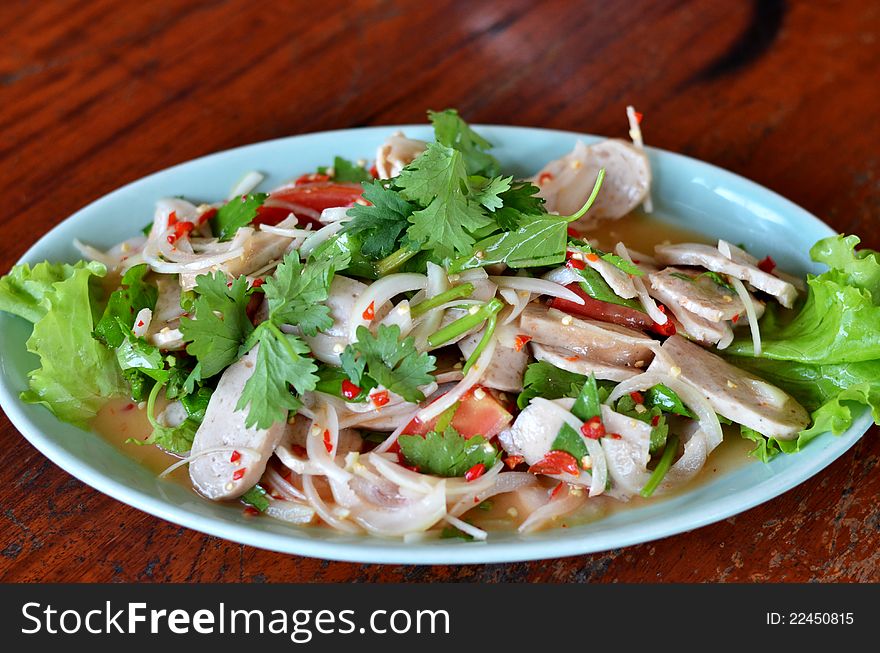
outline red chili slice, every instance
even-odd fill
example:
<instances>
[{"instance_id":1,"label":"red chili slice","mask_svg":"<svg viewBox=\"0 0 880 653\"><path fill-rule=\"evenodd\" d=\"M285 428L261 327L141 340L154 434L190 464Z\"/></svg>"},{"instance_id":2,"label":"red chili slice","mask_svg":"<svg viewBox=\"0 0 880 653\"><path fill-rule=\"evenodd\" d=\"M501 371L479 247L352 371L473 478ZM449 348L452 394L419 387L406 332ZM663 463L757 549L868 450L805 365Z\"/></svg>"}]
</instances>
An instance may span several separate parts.
<instances>
[{"instance_id":1,"label":"red chili slice","mask_svg":"<svg viewBox=\"0 0 880 653\"><path fill-rule=\"evenodd\" d=\"M637 391L629 393L630 398L637 404L644 404L644 399L641 393Z\"/></svg>"},{"instance_id":2,"label":"red chili slice","mask_svg":"<svg viewBox=\"0 0 880 653\"><path fill-rule=\"evenodd\" d=\"M521 351L528 342L532 340L531 336L521 334L516 336L514 340L514 348L517 352Z\"/></svg>"},{"instance_id":3,"label":"red chili slice","mask_svg":"<svg viewBox=\"0 0 880 653\"><path fill-rule=\"evenodd\" d=\"M240 460L241 456L240 452L236 451L233 451L230 457L230 463L234 463Z\"/></svg>"},{"instance_id":4,"label":"red chili slice","mask_svg":"<svg viewBox=\"0 0 880 653\"><path fill-rule=\"evenodd\" d=\"M564 451L554 450L549 452L539 461L530 467L528 471L534 474L545 474L550 475L555 474L566 473L575 476L579 475L578 465L576 459L570 454Z\"/></svg>"},{"instance_id":5,"label":"red chili slice","mask_svg":"<svg viewBox=\"0 0 880 653\"><path fill-rule=\"evenodd\" d=\"M382 390L371 395L372 401L376 407L380 407L388 404L390 400L388 392L386 390Z\"/></svg>"},{"instance_id":6,"label":"red chili slice","mask_svg":"<svg viewBox=\"0 0 880 653\"><path fill-rule=\"evenodd\" d=\"M244 475L246 471L246 468L239 468L233 473L232 478L234 480L240 480Z\"/></svg>"},{"instance_id":7,"label":"red chili slice","mask_svg":"<svg viewBox=\"0 0 880 653\"><path fill-rule=\"evenodd\" d=\"M581 433L588 438L597 440L605 435L606 431L603 423L600 417L594 416L585 422L581 429Z\"/></svg>"},{"instance_id":8,"label":"red chili slice","mask_svg":"<svg viewBox=\"0 0 880 653\"><path fill-rule=\"evenodd\" d=\"M768 255L762 260L758 263L758 268L766 273L771 274L776 267L776 264L772 257Z\"/></svg>"},{"instance_id":9,"label":"red chili slice","mask_svg":"<svg viewBox=\"0 0 880 653\"><path fill-rule=\"evenodd\" d=\"M505 465L510 469L513 469L524 461L524 457L517 455L508 455L504 460Z\"/></svg>"},{"instance_id":10,"label":"red chili slice","mask_svg":"<svg viewBox=\"0 0 880 653\"><path fill-rule=\"evenodd\" d=\"M325 429L323 436L323 442L326 449L328 453L332 453L333 447L331 439L331 435L329 430Z\"/></svg>"},{"instance_id":11,"label":"red chili slice","mask_svg":"<svg viewBox=\"0 0 880 653\"><path fill-rule=\"evenodd\" d=\"M369 321L373 320L375 316L375 311L374 302L371 302L367 308L363 311L362 318Z\"/></svg>"},{"instance_id":12,"label":"red chili slice","mask_svg":"<svg viewBox=\"0 0 880 653\"><path fill-rule=\"evenodd\" d=\"M646 314L632 308L598 300L595 299L581 289L579 284L573 283L565 286L584 300L583 306L562 298L554 298L550 303L551 307L574 315L616 324L639 330L648 330L654 325L653 320Z\"/></svg>"},{"instance_id":13,"label":"red chili slice","mask_svg":"<svg viewBox=\"0 0 880 653\"><path fill-rule=\"evenodd\" d=\"M362 391L362 389L347 379L342 381L341 388L342 394L344 398L348 400L352 400L356 398Z\"/></svg>"},{"instance_id":14,"label":"red chili slice","mask_svg":"<svg viewBox=\"0 0 880 653\"><path fill-rule=\"evenodd\" d=\"M475 480L481 476L485 473L485 464L481 463L477 463L464 473L464 477L467 482L471 482Z\"/></svg>"}]
</instances>

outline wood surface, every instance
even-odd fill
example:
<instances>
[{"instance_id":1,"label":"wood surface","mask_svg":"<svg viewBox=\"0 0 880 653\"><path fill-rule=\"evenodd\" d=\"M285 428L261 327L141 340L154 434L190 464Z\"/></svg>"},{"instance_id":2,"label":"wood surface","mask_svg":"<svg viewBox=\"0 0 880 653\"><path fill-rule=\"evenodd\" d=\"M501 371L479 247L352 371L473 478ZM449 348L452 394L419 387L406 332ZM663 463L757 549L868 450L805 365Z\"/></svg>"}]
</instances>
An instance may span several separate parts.
<instances>
[{"instance_id":1,"label":"wood surface","mask_svg":"<svg viewBox=\"0 0 880 653\"><path fill-rule=\"evenodd\" d=\"M645 115L643 129L647 143L719 164L785 195L841 231L859 233L867 246L880 247L880 122L876 121L880 62L880 5L874 0L818 1L745 0L422 2L70 1L20 2L0 2L0 198L0 267L4 272L42 234L78 208L143 175L210 152L270 138L327 129L423 120L425 108L457 107L468 120L625 135L624 106L633 102ZM880 479L877 428L823 473L773 501L715 525L656 542L595 555L520 564L420 567L343 564L281 555L219 540L156 519L100 494L55 467L25 441L3 416L0 424L3 482L0 486L0 581L516 581L520 582L735 581L880 581Z\"/></svg>"}]
</instances>

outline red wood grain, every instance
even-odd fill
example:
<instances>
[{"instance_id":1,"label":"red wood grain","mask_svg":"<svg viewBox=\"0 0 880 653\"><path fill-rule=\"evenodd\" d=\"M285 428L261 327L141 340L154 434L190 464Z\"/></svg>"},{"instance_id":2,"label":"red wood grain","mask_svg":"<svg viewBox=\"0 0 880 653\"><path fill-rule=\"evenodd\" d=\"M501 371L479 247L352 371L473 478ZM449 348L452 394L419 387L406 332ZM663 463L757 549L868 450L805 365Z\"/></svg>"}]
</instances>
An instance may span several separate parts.
<instances>
[{"instance_id":1,"label":"red wood grain","mask_svg":"<svg viewBox=\"0 0 880 653\"><path fill-rule=\"evenodd\" d=\"M540 126L624 135L623 106L633 102L646 115L643 129L648 143L719 164L780 192L843 231L860 233L866 246L880 247L876 218L880 208L880 123L875 120L880 62L880 8L871 0L784 2L633 0L626 2L437 1L276 2L162 0L149 2L69 1L0 3L0 198L0 266L4 271L44 232L77 209L121 185L156 170L210 152L260 140L324 129L422 120L426 108L456 107L471 121ZM783 496L735 518L676 537L608 553L534 563L475 566L406 567L333 563L276 554L226 542L160 521L99 494L56 468L24 441L4 416L0 425L5 481L0 489L0 581L597 581L880 581L880 520L877 428L826 471ZM783 10L780 29L772 30L774 9ZM758 23L752 20L752 5L763 5Z\"/></svg>"}]
</instances>

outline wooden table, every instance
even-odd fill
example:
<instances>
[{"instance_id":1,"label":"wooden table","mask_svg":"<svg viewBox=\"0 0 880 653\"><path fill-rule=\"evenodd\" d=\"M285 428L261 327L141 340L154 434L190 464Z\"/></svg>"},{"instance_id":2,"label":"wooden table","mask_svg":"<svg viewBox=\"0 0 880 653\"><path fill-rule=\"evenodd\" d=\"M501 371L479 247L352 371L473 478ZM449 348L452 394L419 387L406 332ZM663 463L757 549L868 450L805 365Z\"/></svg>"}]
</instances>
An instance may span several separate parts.
<instances>
[{"instance_id":1,"label":"wooden table","mask_svg":"<svg viewBox=\"0 0 880 653\"><path fill-rule=\"evenodd\" d=\"M7 2L0 4L0 137L2 217L2 270L6 271L36 238L75 210L119 186L153 171L217 150L291 134L362 125L422 121L425 109L455 106L470 121L540 126L625 136L624 106L631 102L646 115L643 127L648 143L721 165L780 192L842 231L860 233L866 246L880 247L880 124L877 120L880 8L873 0L794 2L717 0L598 2L451 2L280 2L275 4L209 0L137 2ZM779 498L739 516L687 534L608 553L532 563L459 567L418 567L341 564L277 554L222 541L158 520L98 493L62 472L25 442L4 417L0 429L4 482L0 491L0 580L9 581L678 581L880 581L880 475L875 470L880 452L877 428L823 473Z\"/></svg>"}]
</instances>

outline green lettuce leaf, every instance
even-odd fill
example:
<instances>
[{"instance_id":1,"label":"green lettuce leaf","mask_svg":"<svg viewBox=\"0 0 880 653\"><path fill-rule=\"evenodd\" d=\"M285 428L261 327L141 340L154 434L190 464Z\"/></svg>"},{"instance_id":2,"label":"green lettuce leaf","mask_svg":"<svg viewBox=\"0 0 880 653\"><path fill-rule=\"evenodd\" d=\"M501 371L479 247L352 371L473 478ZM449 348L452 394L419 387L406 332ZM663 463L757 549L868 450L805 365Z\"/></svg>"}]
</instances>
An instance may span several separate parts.
<instances>
[{"instance_id":1,"label":"green lettuce leaf","mask_svg":"<svg viewBox=\"0 0 880 653\"><path fill-rule=\"evenodd\" d=\"M755 359L750 341L738 340L726 352L733 364L750 371L786 390L812 412L812 426L800 433L798 439L786 441L774 439L772 435L744 431L743 436L759 443L754 454L766 460L777 452L792 453L798 451L810 440L824 432L839 434L847 429L866 406L870 410L875 422L880 424L880 253L872 250L855 251L859 237L840 235L819 240L811 249L811 258L829 266L829 270L817 276L808 276L808 296L799 312L789 321L770 309L760 323L763 354Z\"/></svg>"},{"instance_id":2,"label":"green lettuce leaf","mask_svg":"<svg viewBox=\"0 0 880 653\"><path fill-rule=\"evenodd\" d=\"M77 267L68 264L43 262L36 265L32 268L27 264L16 265L8 274L0 278L0 310L17 315L35 323L45 315L47 308L45 302L46 296L53 290L54 284L69 278L73 275Z\"/></svg>"},{"instance_id":3,"label":"green lettuce leaf","mask_svg":"<svg viewBox=\"0 0 880 653\"><path fill-rule=\"evenodd\" d=\"M98 262L82 263L73 266L69 277L54 284L41 300L46 312L36 323L32 334L27 343L27 349L39 357L41 366L29 373L29 389L21 394L25 402L43 404L61 420L84 426L108 399L124 394L126 386L116 362L115 353L92 337L96 317L90 280L106 275L106 267Z\"/></svg>"}]
</instances>

